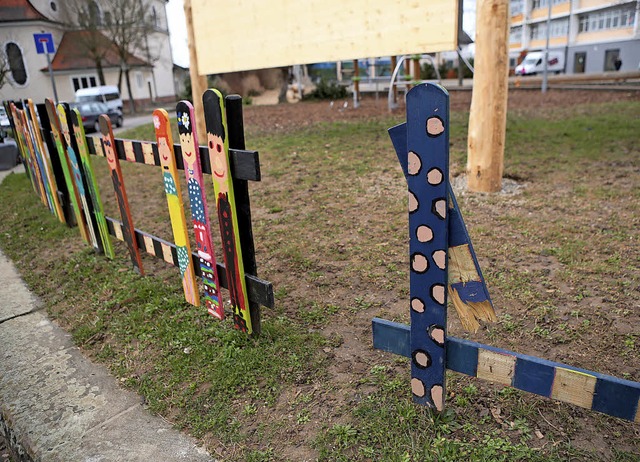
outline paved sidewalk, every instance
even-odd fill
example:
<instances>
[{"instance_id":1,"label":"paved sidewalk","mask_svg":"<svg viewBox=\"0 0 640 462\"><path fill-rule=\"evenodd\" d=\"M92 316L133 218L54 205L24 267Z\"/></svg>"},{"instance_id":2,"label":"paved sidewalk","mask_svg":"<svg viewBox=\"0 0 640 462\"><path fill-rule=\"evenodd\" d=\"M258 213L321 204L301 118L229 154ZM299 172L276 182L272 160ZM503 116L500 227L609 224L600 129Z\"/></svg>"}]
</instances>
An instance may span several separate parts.
<instances>
[{"instance_id":1,"label":"paved sidewalk","mask_svg":"<svg viewBox=\"0 0 640 462\"><path fill-rule=\"evenodd\" d=\"M104 367L91 363L73 344L70 336L47 318L43 304L28 290L11 261L0 250L0 437L4 436L11 450L20 461L90 462L133 461L156 462L186 461L195 462L214 460L202 449L197 447L195 440L173 429L169 423L145 410L140 396L122 389ZM0 172L0 183L9 172Z\"/></svg>"}]
</instances>

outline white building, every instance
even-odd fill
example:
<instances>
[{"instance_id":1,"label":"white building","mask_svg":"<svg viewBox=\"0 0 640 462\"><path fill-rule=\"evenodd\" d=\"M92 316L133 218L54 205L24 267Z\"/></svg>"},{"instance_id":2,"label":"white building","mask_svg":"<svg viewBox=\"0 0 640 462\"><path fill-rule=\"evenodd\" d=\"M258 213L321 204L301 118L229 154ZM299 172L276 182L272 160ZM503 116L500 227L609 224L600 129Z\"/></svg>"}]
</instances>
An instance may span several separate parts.
<instances>
[{"instance_id":1,"label":"white building","mask_svg":"<svg viewBox=\"0 0 640 462\"><path fill-rule=\"evenodd\" d=\"M592 73L614 71L617 59L621 61L620 71L635 71L639 69L640 59L640 33L639 24L640 0L510 0L511 21L510 26L510 67L515 67L519 58L529 51L540 51L545 48L547 36L547 20L550 16L549 50L562 51L565 55L565 73Z\"/></svg>"},{"instance_id":2,"label":"white building","mask_svg":"<svg viewBox=\"0 0 640 462\"><path fill-rule=\"evenodd\" d=\"M0 51L9 64L8 81L0 89L0 100L31 98L38 104L48 97L53 98L54 94L48 69L47 54L37 54L34 33L52 33L56 53L50 56L55 84L59 101L73 101L76 89L100 85L95 63L80 46L83 32L65 30L64 22L69 22L70 11L65 0L0 0ZM150 18L155 26L153 32L147 35L147 39L142 49L133 50L128 62L133 100L143 105L151 101L175 101L173 66L165 8L166 0L146 0L149 4ZM109 49L103 61L103 68L106 85L117 85L120 71L123 66L115 51ZM99 0L92 0L91 7L100 15L108 17L109 12L104 9ZM128 94L124 76L121 85L121 94L127 108Z\"/></svg>"}]
</instances>

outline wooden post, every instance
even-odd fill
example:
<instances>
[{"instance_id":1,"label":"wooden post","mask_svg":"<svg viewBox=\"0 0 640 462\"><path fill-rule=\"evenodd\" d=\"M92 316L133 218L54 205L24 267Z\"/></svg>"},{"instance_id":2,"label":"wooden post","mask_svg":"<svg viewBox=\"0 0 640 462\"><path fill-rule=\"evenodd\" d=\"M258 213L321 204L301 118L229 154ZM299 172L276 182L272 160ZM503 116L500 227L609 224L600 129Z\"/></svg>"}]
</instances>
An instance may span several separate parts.
<instances>
[{"instance_id":1,"label":"wooden post","mask_svg":"<svg viewBox=\"0 0 640 462\"><path fill-rule=\"evenodd\" d=\"M413 65L413 80L416 84L421 81L420 57L420 55L415 55L412 57Z\"/></svg>"},{"instance_id":2,"label":"wooden post","mask_svg":"<svg viewBox=\"0 0 640 462\"><path fill-rule=\"evenodd\" d=\"M353 76L354 88L354 103L355 107L357 107L360 100L360 88L359 84L360 80L359 73L359 66L358 61L356 58L354 61L353 59L354 72Z\"/></svg>"},{"instance_id":3,"label":"wooden post","mask_svg":"<svg viewBox=\"0 0 640 462\"><path fill-rule=\"evenodd\" d=\"M501 190L505 138L508 89L508 32L509 28L508 7L508 0L479 0L477 4L475 68L468 134L468 150L467 173L469 190L480 192L496 192Z\"/></svg>"},{"instance_id":4,"label":"wooden post","mask_svg":"<svg viewBox=\"0 0 640 462\"><path fill-rule=\"evenodd\" d=\"M195 39L193 27L193 22L191 0L184 0L184 7L186 22L188 39L190 64L189 68L192 92L192 100L194 107L196 118L196 125L198 133L202 138L206 133L202 96L208 87L206 75L199 75L198 64L195 46Z\"/></svg>"},{"instance_id":5,"label":"wooden post","mask_svg":"<svg viewBox=\"0 0 640 462\"><path fill-rule=\"evenodd\" d=\"M395 56L391 56L391 73L393 74L394 71L397 65L397 56L393 55ZM394 105L397 104L397 85L394 83L392 83L393 86L392 91L393 97L393 101Z\"/></svg>"},{"instance_id":6,"label":"wooden post","mask_svg":"<svg viewBox=\"0 0 640 462\"><path fill-rule=\"evenodd\" d=\"M405 95L412 87L412 86L409 75L410 76L411 75L410 68L410 60L408 57L404 62L404 70L403 81L406 82L406 90Z\"/></svg>"}]
</instances>

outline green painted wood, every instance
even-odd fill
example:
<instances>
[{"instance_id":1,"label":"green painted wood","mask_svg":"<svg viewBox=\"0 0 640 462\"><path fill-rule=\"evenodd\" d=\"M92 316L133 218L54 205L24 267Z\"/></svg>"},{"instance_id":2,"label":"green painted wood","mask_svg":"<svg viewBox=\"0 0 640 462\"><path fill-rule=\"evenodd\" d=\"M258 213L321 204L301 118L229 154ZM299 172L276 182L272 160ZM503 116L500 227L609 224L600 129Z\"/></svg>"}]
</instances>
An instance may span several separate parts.
<instances>
[{"instance_id":1,"label":"green painted wood","mask_svg":"<svg viewBox=\"0 0 640 462\"><path fill-rule=\"evenodd\" d=\"M93 210L99 231L99 235L103 251L108 258L113 259L115 255L104 213L104 209L98 185L89 155L84 128L81 116L77 108L71 109L71 120L74 134L86 180L88 185L89 194L93 205Z\"/></svg>"}]
</instances>

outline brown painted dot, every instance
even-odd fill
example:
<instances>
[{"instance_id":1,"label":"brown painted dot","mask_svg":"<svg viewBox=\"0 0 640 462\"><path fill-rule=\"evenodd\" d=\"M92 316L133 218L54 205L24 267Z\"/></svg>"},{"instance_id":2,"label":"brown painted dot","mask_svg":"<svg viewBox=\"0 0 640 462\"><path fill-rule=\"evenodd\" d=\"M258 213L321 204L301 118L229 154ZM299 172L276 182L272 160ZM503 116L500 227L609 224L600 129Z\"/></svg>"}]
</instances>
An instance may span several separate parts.
<instances>
[{"instance_id":1,"label":"brown painted dot","mask_svg":"<svg viewBox=\"0 0 640 462\"><path fill-rule=\"evenodd\" d=\"M445 333L443 328L438 326L431 326L433 327L429 329L429 334L433 341L437 344L441 346L443 346L445 342Z\"/></svg>"},{"instance_id":2,"label":"brown painted dot","mask_svg":"<svg viewBox=\"0 0 640 462\"><path fill-rule=\"evenodd\" d=\"M414 175L418 174L421 168L421 159L415 152L411 151L408 154L408 171L409 175Z\"/></svg>"},{"instance_id":3,"label":"brown painted dot","mask_svg":"<svg viewBox=\"0 0 640 462\"><path fill-rule=\"evenodd\" d=\"M424 397L426 393L425 387L423 383L420 379L416 378L412 378L411 381L411 387L413 394L419 397Z\"/></svg>"},{"instance_id":4,"label":"brown painted dot","mask_svg":"<svg viewBox=\"0 0 640 462\"><path fill-rule=\"evenodd\" d=\"M409 212L413 212L417 210L419 206L419 203L415 195L410 191L409 192Z\"/></svg>"},{"instance_id":5,"label":"brown painted dot","mask_svg":"<svg viewBox=\"0 0 640 462\"><path fill-rule=\"evenodd\" d=\"M427 258L423 254L417 253L412 256L412 262L411 264L412 268L415 272L422 273L426 272L429 268L429 262Z\"/></svg>"},{"instance_id":6,"label":"brown painted dot","mask_svg":"<svg viewBox=\"0 0 640 462\"><path fill-rule=\"evenodd\" d=\"M419 242L428 242L432 240L433 238L433 233L432 229L428 226L424 225L422 225L417 228L416 232L417 238Z\"/></svg>"},{"instance_id":7,"label":"brown painted dot","mask_svg":"<svg viewBox=\"0 0 640 462\"><path fill-rule=\"evenodd\" d=\"M441 171L437 168L433 168L428 172L427 176L427 180L429 184L433 185L437 185L443 182L443 175Z\"/></svg>"},{"instance_id":8,"label":"brown painted dot","mask_svg":"<svg viewBox=\"0 0 640 462\"><path fill-rule=\"evenodd\" d=\"M429 355L426 351L422 350L417 350L412 353L413 360L416 366L420 368L424 369L428 368L431 364L431 359Z\"/></svg>"},{"instance_id":9,"label":"brown painted dot","mask_svg":"<svg viewBox=\"0 0 640 462\"><path fill-rule=\"evenodd\" d=\"M437 216L442 219L445 219L446 215L446 201L443 199L438 199L433 202L432 210Z\"/></svg>"},{"instance_id":10,"label":"brown painted dot","mask_svg":"<svg viewBox=\"0 0 640 462\"><path fill-rule=\"evenodd\" d=\"M421 313L423 313L425 308L424 302L418 298L413 298L411 301L411 308L415 311Z\"/></svg>"},{"instance_id":11,"label":"brown painted dot","mask_svg":"<svg viewBox=\"0 0 640 462\"><path fill-rule=\"evenodd\" d=\"M445 289L444 285L439 284L435 284L431 289L431 294L434 300L438 303L442 305L444 305L445 301Z\"/></svg>"},{"instance_id":12,"label":"brown painted dot","mask_svg":"<svg viewBox=\"0 0 640 462\"><path fill-rule=\"evenodd\" d=\"M437 267L443 270L445 269L446 263L446 252L443 250L438 250L434 251L432 256L435 263Z\"/></svg>"},{"instance_id":13,"label":"brown painted dot","mask_svg":"<svg viewBox=\"0 0 640 462\"><path fill-rule=\"evenodd\" d=\"M435 406L438 411L442 411L444 407L443 390L442 385L434 385L431 389L431 398Z\"/></svg>"},{"instance_id":14,"label":"brown painted dot","mask_svg":"<svg viewBox=\"0 0 640 462\"><path fill-rule=\"evenodd\" d=\"M426 123L426 129L428 135L434 137L439 135L444 132L445 129L442 121L439 117L435 116L428 119Z\"/></svg>"}]
</instances>

